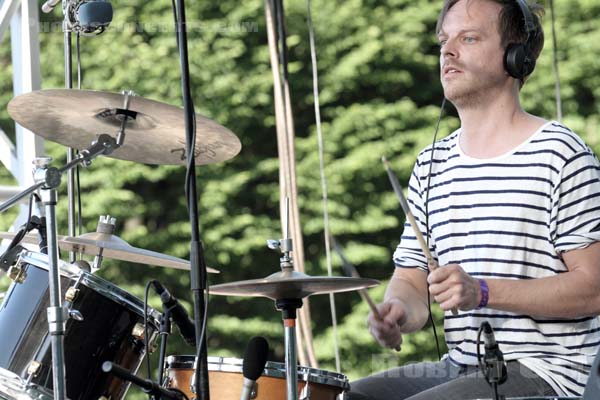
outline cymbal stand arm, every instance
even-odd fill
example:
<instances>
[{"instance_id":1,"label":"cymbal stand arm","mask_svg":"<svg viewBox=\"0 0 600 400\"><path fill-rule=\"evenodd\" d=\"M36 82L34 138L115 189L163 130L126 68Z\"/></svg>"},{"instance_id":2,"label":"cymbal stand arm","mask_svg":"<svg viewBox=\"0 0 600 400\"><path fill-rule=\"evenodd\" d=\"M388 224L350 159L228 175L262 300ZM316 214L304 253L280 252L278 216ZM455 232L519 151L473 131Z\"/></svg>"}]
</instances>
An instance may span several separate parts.
<instances>
[{"instance_id":1,"label":"cymbal stand arm","mask_svg":"<svg viewBox=\"0 0 600 400\"><path fill-rule=\"evenodd\" d=\"M79 164L81 164L86 167L90 165L93 159L100 155L109 155L116 149L120 147L115 139L107 134L101 134L89 147L81 151L75 159L69 162L58 171L61 173L70 170Z\"/></svg>"},{"instance_id":2,"label":"cymbal stand arm","mask_svg":"<svg viewBox=\"0 0 600 400\"><path fill-rule=\"evenodd\" d=\"M86 166L90 165L92 160L99 155L107 155L119 147L116 143L115 139L106 134L102 134L93 142L89 148L82 150L78 157L69 162L59 169L52 167L44 168L44 177L41 176L37 183L27 188L9 199L0 205L0 213L4 212L25 198L44 186L48 180L58 180L58 184L60 184L62 173L72 170L75 166L81 163ZM51 160L49 157L40 157L35 162L42 162L47 166ZM42 172L34 172L40 174Z\"/></svg>"}]
</instances>

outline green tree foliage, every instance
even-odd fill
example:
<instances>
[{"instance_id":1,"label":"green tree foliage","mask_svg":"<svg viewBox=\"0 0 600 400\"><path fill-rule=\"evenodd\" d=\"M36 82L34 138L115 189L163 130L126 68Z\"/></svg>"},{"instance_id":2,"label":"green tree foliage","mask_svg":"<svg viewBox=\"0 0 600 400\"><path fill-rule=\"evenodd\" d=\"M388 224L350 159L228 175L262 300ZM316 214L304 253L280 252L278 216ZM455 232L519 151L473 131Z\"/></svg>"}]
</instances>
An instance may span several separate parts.
<instances>
[{"instance_id":1,"label":"green tree foliage","mask_svg":"<svg viewBox=\"0 0 600 400\"><path fill-rule=\"evenodd\" d=\"M392 270L391 257L404 221L379 159L385 154L404 184L408 180L417 152L431 142L443 94L438 79L439 51L433 29L442 3L423 0L314 0L312 6L316 36L331 228L362 276L382 279L382 285L370 292L379 301ZM198 112L233 130L242 141L243 151L231 161L197 168L202 236L208 265L222 271L209 277L212 284L266 277L279 269L278 255L267 249L265 239L280 237L278 167L272 87L263 2L223 0L218 2L198 1L187 4L190 60L194 102ZM155 166L104 158L81 170L81 192L84 232L94 231L98 215L109 214L118 218L117 234L134 246L188 259L190 230L183 188L185 170L180 166ZM113 5L116 17L107 32L98 37L81 38L82 88L116 92L130 88L142 96L174 105L181 105L180 75L170 2L134 0ZM285 1L288 34L290 80L295 120L299 195L308 274L326 275L321 193L305 0ZM594 0L558 0L555 7L564 120L599 152L598 103L600 96L600 30L597 23L600 7ZM430 330L407 336L401 354L379 348L364 328L368 308L355 293L336 294L343 373L355 378L394 365L437 357ZM242 357L244 346L252 335L266 335L272 347L270 360L283 360L283 332L279 314L270 300L211 296L209 304L208 344L210 355ZM146 281L159 279L191 308L188 274L184 271L106 260L100 275L142 299ZM523 105L528 111L549 118L555 118L553 57L549 13L544 23L548 40L536 72L523 89ZM62 34L57 13L42 16L41 35L43 88L64 88ZM310 298L316 352L323 369L335 370L328 296ZM6 38L0 45L0 102L5 105L11 97L10 43ZM459 125L451 106L440 124L440 136L445 136ZM66 233L66 188L62 184L58 209L60 233ZM189 354L193 352L174 334L170 340L169 354ZM64 147L47 142L47 150L59 164L65 160ZM3 106L0 110L0 126L9 133L13 126ZM443 335L441 311L434 304L433 311L440 339ZM0 215L1 230L8 229L15 214ZM333 257L335 275L343 275L338 258ZM150 305L160 309L157 296L151 296ZM11 179L2 171L2 183ZM133 391L129 398L141 398Z\"/></svg>"}]
</instances>

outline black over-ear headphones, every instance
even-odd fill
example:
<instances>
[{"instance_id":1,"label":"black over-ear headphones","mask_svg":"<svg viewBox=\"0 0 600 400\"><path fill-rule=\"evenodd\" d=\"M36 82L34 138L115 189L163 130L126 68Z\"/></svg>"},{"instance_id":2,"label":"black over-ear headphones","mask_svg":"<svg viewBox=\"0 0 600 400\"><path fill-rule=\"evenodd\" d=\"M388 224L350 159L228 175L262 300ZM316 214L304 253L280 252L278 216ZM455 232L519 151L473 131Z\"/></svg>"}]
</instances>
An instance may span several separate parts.
<instances>
[{"instance_id":1,"label":"black over-ear headphones","mask_svg":"<svg viewBox=\"0 0 600 400\"><path fill-rule=\"evenodd\" d=\"M531 41L537 34L533 17L525 0L516 0L524 18L525 28L527 35L526 39L524 43L512 43L507 46L504 56L504 66L509 75L517 79L523 80L527 76L533 72L536 63L535 59L531 53Z\"/></svg>"}]
</instances>

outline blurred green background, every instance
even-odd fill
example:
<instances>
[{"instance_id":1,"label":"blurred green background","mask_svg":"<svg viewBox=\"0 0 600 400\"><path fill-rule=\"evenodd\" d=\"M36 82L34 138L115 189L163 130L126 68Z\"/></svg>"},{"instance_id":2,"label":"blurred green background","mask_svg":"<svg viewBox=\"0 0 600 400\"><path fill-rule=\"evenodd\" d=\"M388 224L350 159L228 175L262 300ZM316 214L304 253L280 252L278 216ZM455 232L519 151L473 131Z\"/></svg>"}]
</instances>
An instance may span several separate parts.
<instances>
[{"instance_id":1,"label":"blurred green background","mask_svg":"<svg viewBox=\"0 0 600 400\"><path fill-rule=\"evenodd\" d=\"M331 229L362 276L383 281L370 294L379 301L392 271L391 255L398 241L404 221L379 159L385 154L405 185L418 151L431 142L443 94L438 78L439 47L433 30L442 2L426 0L313 0L312 15L316 37ZM230 161L197 168L201 227L207 264L222 273L208 276L211 284L261 278L279 270L278 255L267 248L266 239L280 237L278 166L271 74L262 1L194 0L186 5L193 98L198 112L233 130L242 142L242 152ZM99 214L117 217L117 234L134 246L188 259L190 232L184 194L184 168L179 166L152 166L102 157L81 172L82 212L85 233L95 230ZM181 106L180 72L170 2L166 0L113 2L114 19L108 31L97 37L81 37L82 88L115 92L130 88L142 97ZM326 275L321 189L305 0L285 0L288 33L290 81L295 124L299 202L308 275ZM556 0L555 9L564 122L581 135L596 152L600 153L599 103L600 95L600 2L593 0ZM336 295L342 373L354 378L411 361L436 360L435 341L430 329L407 336L401 354L380 348L365 330L368 308L354 292ZM265 335L271 346L270 361L284 361L282 318L271 300L212 296L209 302L208 341L209 355L241 358L247 341L254 335ZM107 260L99 275L142 299L145 283L158 278L191 309L188 272ZM521 92L524 109L549 119L556 118L549 6L544 21L547 41L536 71ZM58 11L41 15L41 44L42 88L64 88L62 17ZM322 369L335 371L335 363L328 295L310 297L315 350ZM9 36L0 43L0 128L14 137L14 126L5 106L12 97L12 71ZM59 234L67 234L66 184L62 183L58 208ZM452 107L441 121L440 136L446 136L459 125ZM176 333L170 337L168 354L193 354ZM59 166L67 156L63 146L46 142L46 150ZM14 209L0 216L0 230L7 231L13 223ZM0 184L15 183L5 168L0 165ZM443 332L441 313L434 304L433 310L441 339ZM334 274L344 275L339 258L333 254ZM146 396L132 389L127 399L141 399ZM158 296L151 296L150 305L160 310ZM1 289L7 288L8 280L2 276Z\"/></svg>"}]
</instances>

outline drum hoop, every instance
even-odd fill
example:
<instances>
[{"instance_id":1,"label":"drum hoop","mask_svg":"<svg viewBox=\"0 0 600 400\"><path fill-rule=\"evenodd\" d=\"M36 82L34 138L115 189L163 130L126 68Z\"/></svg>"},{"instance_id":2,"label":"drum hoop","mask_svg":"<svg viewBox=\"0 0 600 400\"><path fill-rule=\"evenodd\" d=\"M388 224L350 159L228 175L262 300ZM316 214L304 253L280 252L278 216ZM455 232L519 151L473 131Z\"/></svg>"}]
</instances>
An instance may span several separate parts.
<instances>
[{"instance_id":1,"label":"drum hoop","mask_svg":"<svg viewBox=\"0 0 600 400\"><path fill-rule=\"evenodd\" d=\"M0 397L5 394L14 397L24 393L31 396L32 399L41 400L53 400L53 394L49 393L47 389L38 385L31 383L27 385L20 377L11 371L1 368L0 369Z\"/></svg>"},{"instance_id":2,"label":"drum hoop","mask_svg":"<svg viewBox=\"0 0 600 400\"><path fill-rule=\"evenodd\" d=\"M349 385L347 376L339 373L303 366L298 366L298 379L302 381L339 387L345 390L349 389ZM237 373L242 373L242 368L243 360L238 358L208 356L207 358L209 371ZM172 355L167 357L165 364L167 369L193 369L195 364L195 356L191 355ZM263 372L263 376L286 379L285 364L277 362L268 361Z\"/></svg>"},{"instance_id":3,"label":"drum hoop","mask_svg":"<svg viewBox=\"0 0 600 400\"><path fill-rule=\"evenodd\" d=\"M144 315L143 302L126 291L106 280L102 278L59 259L60 274L78 282L77 284L82 284L115 302L135 312L140 316ZM48 256L44 254L28 251L21 252L20 258L23 262L48 271ZM156 310L148 306L148 316L157 328L160 324L160 318L161 314ZM81 275L82 279L78 280Z\"/></svg>"}]
</instances>

